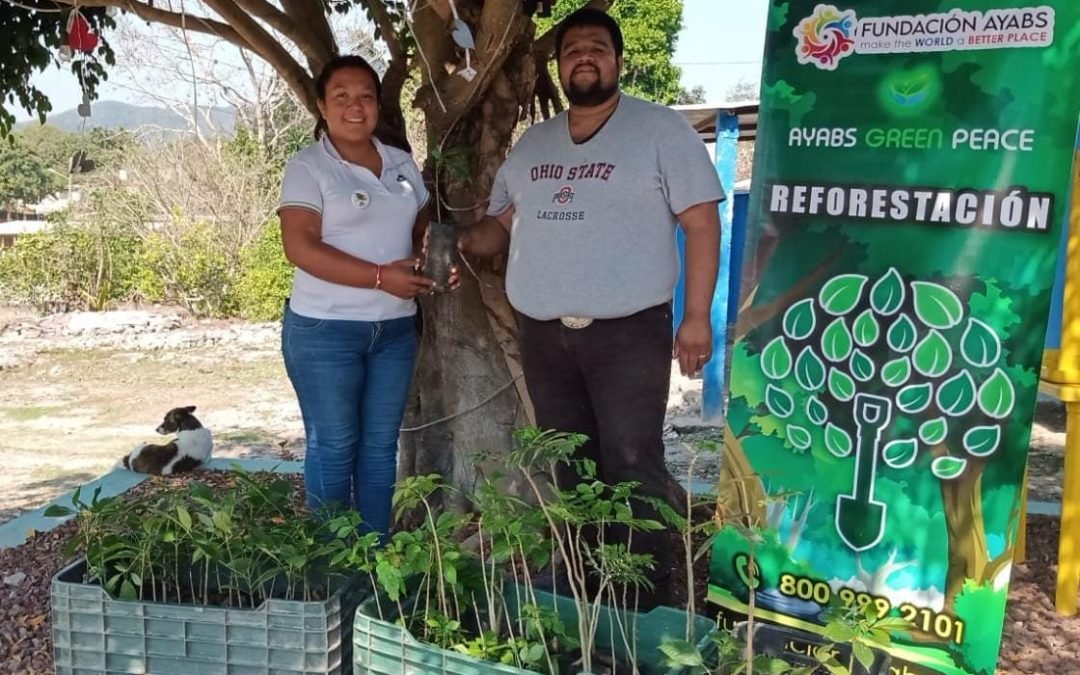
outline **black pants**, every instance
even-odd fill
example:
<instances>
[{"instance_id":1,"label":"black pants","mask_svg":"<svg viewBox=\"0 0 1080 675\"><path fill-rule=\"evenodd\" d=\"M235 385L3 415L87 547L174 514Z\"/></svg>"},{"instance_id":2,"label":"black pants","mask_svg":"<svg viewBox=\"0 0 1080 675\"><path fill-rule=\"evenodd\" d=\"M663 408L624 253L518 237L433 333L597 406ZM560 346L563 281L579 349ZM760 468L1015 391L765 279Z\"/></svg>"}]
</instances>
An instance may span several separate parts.
<instances>
[{"instance_id":1,"label":"black pants","mask_svg":"<svg viewBox=\"0 0 1080 675\"><path fill-rule=\"evenodd\" d=\"M672 356L672 313L669 305L664 304L615 320L597 320L584 329L570 329L558 321L540 321L518 314L520 348L528 392L535 409L537 426L544 430L586 434L591 441L580 450L583 456L596 462L599 479L609 484L632 480L642 483L637 493L670 501L672 489L681 490L666 468L662 435L669 391ZM631 551L651 554L655 557L656 569L650 576L656 584L665 582L671 567L670 535L665 531L632 533ZM579 479L574 469L566 467L555 477L562 489L567 489ZM660 520L654 509L635 503L635 516ZM605 535L606 543L625 543L628 533L614 529Z\"/></svg>"}]
</instances>

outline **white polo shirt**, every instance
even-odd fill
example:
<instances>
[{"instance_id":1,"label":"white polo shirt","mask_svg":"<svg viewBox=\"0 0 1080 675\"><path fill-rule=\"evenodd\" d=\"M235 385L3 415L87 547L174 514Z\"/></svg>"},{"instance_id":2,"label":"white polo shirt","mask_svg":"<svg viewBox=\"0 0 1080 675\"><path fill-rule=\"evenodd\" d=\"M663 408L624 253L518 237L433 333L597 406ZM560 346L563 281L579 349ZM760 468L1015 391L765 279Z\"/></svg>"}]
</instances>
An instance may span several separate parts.
<instances>
[{"instance_id":1,"label":"white polo shirt","mask_svg":"<svg viewBox=\"0 0 1080 675\"><path fill-rule=\"evenodd\" d=\"M427 203L429 196L416 163L408 153L375 140L375 145L382 159L382 176L375 176L369 169L343 160L328 138L324 136L298 153L286 166L279 208L298 207L313 210L322 216L321 238L323 242L350 255L374 264L384 264L411 257L413 253L412 231L418 213ZM300 269L296 269L289 307L297 314L316 319L383 321L415 315L417 305L411 300L400 299L382 290L351 287L328 282Z\"/></svg>"}]
</instances>

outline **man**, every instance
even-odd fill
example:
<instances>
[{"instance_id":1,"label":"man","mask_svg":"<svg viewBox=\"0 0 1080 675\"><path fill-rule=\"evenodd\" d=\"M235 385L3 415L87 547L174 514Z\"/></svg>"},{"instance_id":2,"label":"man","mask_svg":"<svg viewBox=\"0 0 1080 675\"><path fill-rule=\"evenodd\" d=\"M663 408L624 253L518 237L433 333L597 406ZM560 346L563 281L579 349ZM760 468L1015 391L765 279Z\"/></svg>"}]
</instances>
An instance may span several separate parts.
<instances>
[{"instance_id":1,"label":"man","mask_svg":"<svg viewBox=\"0 0 1080 675\"><path fill-rule=\"evenodd\" d=\"M717 205L725 196L703 143L679 113L619 92L623 42L618 24L602 10L582 9L569 16L556 31L559 78L570 110L527 130L496 175L487 217L461 235L460 246L464 253L489 257L509 251L506 280L508 297L518 316L519 339L526 382L539 428L586 434L591 440L581 453L596 462L600 479L606 482L639 481L641 494L666 499L682 490L666 470L662 437L673 352L684 374L697 374L712 355L710 312L717 271L720 231ZM663 603L666 578L672 564L668 533L633 534L633 550L655 555L657 593L643 604ZM686 235L687 265L685 315L672 347L671 300L680 269L674 231L678 221ZM556 478L564 489L576 478L569 470ZM656 518L653 510L635 507L636 515Z\"/></svg>"}]
</instances>

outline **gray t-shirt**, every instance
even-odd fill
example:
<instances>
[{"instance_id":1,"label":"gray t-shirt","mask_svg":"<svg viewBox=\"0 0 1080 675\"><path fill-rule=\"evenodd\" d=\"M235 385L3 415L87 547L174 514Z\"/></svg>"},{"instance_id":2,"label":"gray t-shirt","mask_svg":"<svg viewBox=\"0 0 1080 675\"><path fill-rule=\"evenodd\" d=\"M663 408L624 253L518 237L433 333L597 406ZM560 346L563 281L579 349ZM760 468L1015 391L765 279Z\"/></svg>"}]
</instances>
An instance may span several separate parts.
<instances>
[{"instance_id":1,"label":"gray t-shirt","mask_svg":"<svg viewBox=\"0 0 1080 675\"><path fill-rule=\"evenodd\" d=\"M703 142L679 112L622 93L618 106L604 126L587 143L575 144L570 137L566 112L526 130L495 177L488 213L495 216L515 206L506 281L509 300L516 310L539 321L568 316L602 319L622 317L671 300L680 270L675 237L676 214L696 204L724 200L724 194Z\"/></svg>"}]
</instances>

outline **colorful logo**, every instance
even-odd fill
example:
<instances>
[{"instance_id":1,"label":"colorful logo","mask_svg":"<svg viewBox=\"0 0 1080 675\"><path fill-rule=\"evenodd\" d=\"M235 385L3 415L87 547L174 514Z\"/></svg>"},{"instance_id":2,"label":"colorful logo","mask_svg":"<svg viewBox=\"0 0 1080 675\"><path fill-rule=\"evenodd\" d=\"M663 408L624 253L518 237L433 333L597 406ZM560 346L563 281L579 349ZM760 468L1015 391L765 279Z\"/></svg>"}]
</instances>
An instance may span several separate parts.
<instances>
[{"instance_id":1,"label":"colorful logo","mask_svg":"<svg viewBox=\"0 0 1080 675\"><path fill-rule=\"evenodd\" d=\"M855 42L853 36L857 19L853 10L840 11L833 5L817 5L813 15L802 20L793 32L797 40L796 53L799 64L811 64L823 70L835 70L840 60L854 52Z\"/></svg>"},{"instance_id":2,"label":"colorful logo","mask_svg":"<svg viewBox=\"0 0 1080 675\"><path fill-rule=\"evenodd\" d=\"M565 185L557 192L553 196L552 202L561 205L566 205L572 202L575 194L573 187L570 185Z\"/></svg>"}]
</instances>

